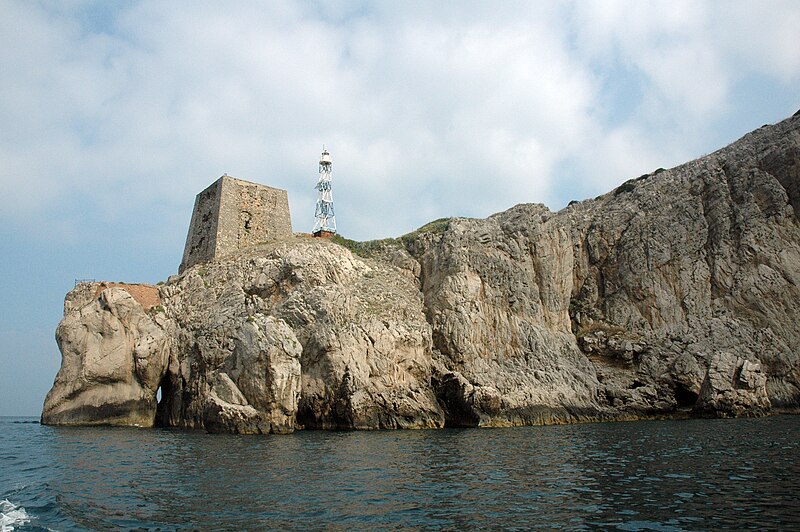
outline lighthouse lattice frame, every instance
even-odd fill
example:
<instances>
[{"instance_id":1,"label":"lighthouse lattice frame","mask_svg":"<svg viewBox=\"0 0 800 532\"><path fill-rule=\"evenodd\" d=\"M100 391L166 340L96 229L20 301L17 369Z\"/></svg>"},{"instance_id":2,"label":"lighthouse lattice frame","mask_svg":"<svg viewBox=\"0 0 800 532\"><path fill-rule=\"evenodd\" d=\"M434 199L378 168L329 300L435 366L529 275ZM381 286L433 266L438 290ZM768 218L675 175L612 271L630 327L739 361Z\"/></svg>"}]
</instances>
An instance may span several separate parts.
<instances>
[{"instance_id":1,"label":"lighthouse lattice frame","mask_svg":"<svg viewBox=\"0 0 800 532\"><path fill-rule=\"evenodd\" d=\"M315 187L318 191L318 198L316 206L315 215L316 221L312 232L314 236L323 237L330 237L336 233L336 225L332 195L331 182L331 169L332 165L330 153L323 148L319 163L319 179Z\"/></svg>"}]
</instances>

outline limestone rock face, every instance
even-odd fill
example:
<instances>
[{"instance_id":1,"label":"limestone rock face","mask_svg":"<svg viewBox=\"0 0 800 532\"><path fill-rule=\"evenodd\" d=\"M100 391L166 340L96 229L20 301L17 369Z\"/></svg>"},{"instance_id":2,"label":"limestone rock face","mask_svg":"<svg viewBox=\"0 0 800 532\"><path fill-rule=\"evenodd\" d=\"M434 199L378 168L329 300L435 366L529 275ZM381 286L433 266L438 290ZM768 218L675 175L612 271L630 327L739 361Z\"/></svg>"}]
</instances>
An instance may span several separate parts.
<instances>
[{"instance_id":1,"label":"limestone rock face","mask_svg":"<svg viewBox=\"0 0 800 532\"><path fill-rule=\"evenodd\" d=\"M421 264L420 278L438 362L436 381L440 401L447 411L449 424L460 426L490 426L572 421L597 416L599 409L596 399L598 384L593 366L580 351L570 330L569 306L573 264L572 244L568 233L550 219L551 215L544 206L520 206L485 220L452 219L440 234L423 234L409 247Z\"/></svg>"},{"instance_id":2,"label":"limestone rock face","mask_svg":"<svg viewBox=\"0 0 800 532\"><path fill-rule=\"evenodd\" d=\"M161 315L147 315L140 303L123 288L113 287L103 290L96 296L97 284L81 284L69 294L65 302L65 315L56 332L56 338L63 357L62 364L53 387L46 397L42 415L42 423L67 425L102 424L153 426L156 410L156 392L167 363L169 343L160 323Z\"/></svg>"},{"instance_id":3,"label":"limestone rock face","mask_svg":"<svg viewBox=\"0 0 800 532\"><path fill-rule=\"evenodd\" d=\"M739 358L729 353L720 353L711 360L706 377L701 388L699 399L694 409L700 414L719 417L763 415L771 406L766 389L767 377L763 372L760 362L753 362Z\"/></svg>"},{"instance_id":4,"label":"limestone rock face","mask_svg":"<svg viewBox=\"0 0 800 532\"><path fill-rule=\"evenodd\" d=\"M797 115L774 126L763 127L730 146L701 159L673 168L644 175L597 199L574 205L557 214L573 234L575 264L571 308L572 326L581 347L597 367L610 405L653 414L695 406L700 378L727 351L742 359L761 362L772 407L796 410L800 396L800 227L798 220L800 169L800 119ZM759 402L757 409L770 408Z\"/></svg>"},{"instance_id":5,"label":"limestone rock face","mask_svg":"<svg viewBox=\"0 0 800 532\"><path fill-rule=\"evenodd\" d=\"M388 265L361 260L342 247L323 240L300 239L293 243L284 243L190 269L177 282L167 284L162 291L165 307L174 324L172 335L176 340L176 353L166 377L159 417L161 424L246 433L286 432L299 428L422 428L443 426L443 415L430 386L431 364L430 328L424 318L421 297L414 277Z\"/></svg>"},{"instance_id":6,"label":"limestone rock face","mask_svg":"<svg viewBox=\"0 0 800 532\"><path fill-rule=\"evenodd\" d=\"M404 237L368 243L350 243L300 237L258 245L188 268L158 288L159 307L143 306L125 286L80 285L68 295L58 335L63 364L45 404L42 421L55 424L108 423L170 426L239 433L285 433L301 428L340 429L425 428L448 426L494 426L671 416L736 416L800 410L800 114L773 126L765 126L724 149L687 164L641 176L596 199L577 202L554 214L542 205L522 204L483 220L456 218L436 221Z\"/></svg>"}]
</instances>

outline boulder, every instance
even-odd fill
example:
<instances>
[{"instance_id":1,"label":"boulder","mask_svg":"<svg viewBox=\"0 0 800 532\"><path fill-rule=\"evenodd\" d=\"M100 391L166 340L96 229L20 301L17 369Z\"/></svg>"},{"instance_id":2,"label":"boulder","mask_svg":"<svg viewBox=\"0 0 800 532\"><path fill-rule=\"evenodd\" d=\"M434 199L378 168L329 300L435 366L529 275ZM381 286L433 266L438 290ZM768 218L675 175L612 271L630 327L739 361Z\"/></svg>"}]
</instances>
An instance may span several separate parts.
<instances>
[{"instance_id":1,"label":"boulder","mask_svg":"<svg viewBox=\"0 0 800 532\"><path fill-rule=\"evenodd\" d=\"M128 425L148 427L153 425L156 412L156 395L161 378L165 371L169 354L169 341L159 322L163 317L157 312L149 315L126 289L118 287L106 288L96 295L97 285L86 283L71 292L65 303L65 314L56 331L56 339L62 354L62 365L53 385L45 400L41 421L45 424L76 425L95 424Z\"/></svg>"},{"instance_id":2,"label":"boulder","mask_svg":"<svg viewBox=\"0 0 800 532\"><path fill-rule=\"evenodd\" d=\"M717 354L712 358L695 407L695 412L701 416L722 417L757 416L768 412L771 406L766 388L767 376L763 373L761 362L744 359L730 353L724 352Z\"/></svg>"}]
</instances>

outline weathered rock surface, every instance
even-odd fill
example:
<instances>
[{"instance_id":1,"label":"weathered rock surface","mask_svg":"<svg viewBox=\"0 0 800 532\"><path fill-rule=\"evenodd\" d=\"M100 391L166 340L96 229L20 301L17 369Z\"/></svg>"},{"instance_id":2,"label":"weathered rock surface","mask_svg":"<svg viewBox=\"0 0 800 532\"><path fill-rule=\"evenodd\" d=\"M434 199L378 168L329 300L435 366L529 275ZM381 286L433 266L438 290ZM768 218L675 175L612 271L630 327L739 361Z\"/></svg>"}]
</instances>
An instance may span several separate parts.
<instances>
[{"instance_id":1,"label":"weathered rock surface","mask_svg":"<svg viewBox=\"0 0 800 532\"><path fill-rule=\"evenodd\" d=\"M98 284L82 284L68 294L64 304L65 314L55 334L64 360L53 387L46 397L42 417L42 423L53 424L76 425L96 423L126 425L153 426L156 410L156 393L167 362L169 342L163 331L164 323L158 315L151 317L144 310L143 306L125 288L117 287L106 288L97 293ZM155 294L154 286L149 289Z\"/></svg>"},{"instance_id":2,"label":"weathered rock surface","mask_svg":"<svg viewBox=\"0 0 800 532\"><path fill-rule=\"evenodd\" d=\"M524 206L485 220L451 220L442 234L424 233L410 243L409 248L421 265L420 280L438 362L434 384L450 424L466 426L512 425L549 422L566 422L600 415L596 397L599 384L590 361L580 352L570 329L569 306L573 264L572 245L567 232L560 226L542 221L549 215L543 206Z\"/></svg>"},{"instance_id":3,"label":"weathered rock surface","mask_svg":"<svg viewBox=\"0 0 800 532\"><path fill-rule=\"evenodd\" d=\"M739 358L729 353L718 353L711 361L696 404L694 410L698 413L718 417L741 416L753 416L762 415L770 409L771 405L766 390L767 377L762 371L761 364Z\"/></svg>"},{"instance_id":4,"label":"weathered rock surface","mask_svg":"<svg viewBox=\"0 0 800 532\"><path fill-rule=\"evenodd\" d=\"M800 205L800 116L796 115L782 123L761 128L728 147L706 157L669 170L661 170L628 182L600 199L571 206L559 213L572 232L576 265L571 306L573 329L581 346L598 367L620 365L625 371L600 370L606 396L626 410L669 414L674 406L691 408L699 394L700 374L714 369L725 352L764 368L766 391L773 407L797 410L800 391L800 228L797 209ZM732 413L759 412L769 408L759 394L742 395ZM592 342L598 331L606 333L602 342Z\"/></svg>"},{"instance_id":5,"label":"weathered rock surface","mask_svg":"<svg viewBox=\"0 0 800 532\"><path fill-rule=\"evenodd\" d=\"M342 247L326 241L301 238L191 269L162 289L162 299L173 328L174 356L165 375L159 422L170 425L240 432L287 432L299 427L320 428L422 428L443 426L444 417L430 386L431 372L431 340L416 280L409 274L381 263L363 261Z\"/></svg>"},{"instance_id":6,"label":"weathered rock surface","mask_svg":"<svg viewBox=\"0 0 800 532\"><path fill-rule=\"evenodd\" d=\"M43 411L43 423L109 423L171 426L240 433L284 433L300 428L419 428L451 426L493 426L672 416L736 416L800 410L800 115L762 128L716 153L678 167L642 176L597 199L575 203L555 214L542 205L522 204L484 220L456 219L437 221L401 239L351 245L357 254L332 241L295 237L190 268L159 287L161 305L146 309L119 287L80 286L66 297L65 317L56 333L64 360Z\"/></svg>"}]
</instances>

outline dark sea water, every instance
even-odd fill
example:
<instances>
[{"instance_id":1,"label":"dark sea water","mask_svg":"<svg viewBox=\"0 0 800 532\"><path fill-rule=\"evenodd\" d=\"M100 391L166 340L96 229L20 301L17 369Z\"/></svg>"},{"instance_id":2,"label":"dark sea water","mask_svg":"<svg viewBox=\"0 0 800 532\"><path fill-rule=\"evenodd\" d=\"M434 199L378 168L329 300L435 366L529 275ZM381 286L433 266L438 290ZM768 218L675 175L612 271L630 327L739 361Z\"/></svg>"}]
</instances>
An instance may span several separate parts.
<instances>
[{"instance_id":1,"label":"dark sea water","mask_svg":"<svg viewBox=\"0 0 800 532\"><path fill-rule=\"evenodd\" d=\"M41 426L29 418L0 418L0 509L3 530L148 529L365 529L388 528L452 529L517 529L542 528L643 530L800 529L800 416L777 416L763 419L656 421L499 429L451 429L432 431L350 432L300 432L286 436L209 435L156 429L58 428Z\"/></svg>"}]
</instances>

